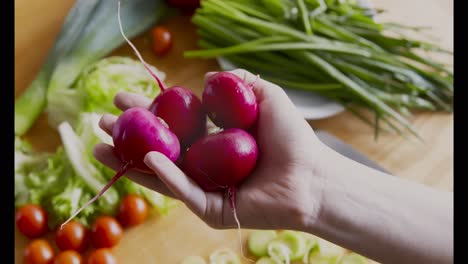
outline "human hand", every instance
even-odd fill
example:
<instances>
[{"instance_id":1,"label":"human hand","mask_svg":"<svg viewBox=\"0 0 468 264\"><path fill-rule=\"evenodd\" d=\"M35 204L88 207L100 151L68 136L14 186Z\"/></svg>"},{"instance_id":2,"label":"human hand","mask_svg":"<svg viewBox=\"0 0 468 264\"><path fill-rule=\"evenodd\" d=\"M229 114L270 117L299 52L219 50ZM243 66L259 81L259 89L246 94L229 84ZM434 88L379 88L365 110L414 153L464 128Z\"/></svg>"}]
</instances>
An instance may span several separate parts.
<instances>
[{"instance_id":1,"label":"human hand","mask_svg":"<svg viewBox=\"0 0 468 264\"><path fill-rule=\"evenodd\" d=\"M236 195L237 213L242 227L258 229L300 229L316 221L321 207L323 185L326 181L319 172L323 154L328 148L318 140L311 128L282 89L274 84L261 79L255 82L254 89L259 105L259 118L255 134L260 154L255 170L239 187ZM196 214L209 225L215 228L231 228L236 226L227 196L222 193L205 192L173 163L162 154L150 151L145 158L146 165L154 171L156 175L144 174L133 171L127 172L127 177L136 182L165 195L181 200ZM115 105L122 110L137 106L148 108L151 103L151 99L138 95L119 92L115 99ZM113 152L113 147L105 144L98 144L95 149L95 157L104 164L116 170L122 165ZM110 115L103 115L99 126L110 135L117 117ZM231 72L250 83L254 82L256 76L243 70L236 70ZM212 74L208 73L205 79Z\"/></svg>"}]
</instances>

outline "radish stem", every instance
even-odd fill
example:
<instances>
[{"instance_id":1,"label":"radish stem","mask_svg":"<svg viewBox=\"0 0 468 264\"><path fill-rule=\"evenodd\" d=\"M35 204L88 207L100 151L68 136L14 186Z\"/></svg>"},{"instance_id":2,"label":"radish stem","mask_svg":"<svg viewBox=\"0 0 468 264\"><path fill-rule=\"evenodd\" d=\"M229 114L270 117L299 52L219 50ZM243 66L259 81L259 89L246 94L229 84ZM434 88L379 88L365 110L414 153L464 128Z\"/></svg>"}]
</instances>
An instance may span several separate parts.
<instances>
[{"instance_id":1,"label":"radish stem","mask_svg":"<svg viewBox=\"0 0 468 264\"><path fill-rule=\"evenodd\" d=\"M143 59L141 55L137 49L132 42L128 39L124 33L122 26L122 24L120 14L120 0L118 3L118 18L119 26L121 34L125 40L131 47L134 51L139 59L143 64L148 71L156 80L162 92L166 91L165 90L165 87L161 80L158 77L151 69L144 59Z\"/></svg>"},{"instance_id":2,"label":"radish stem","mask_svg":"<svg viewBox=\"0 0 468 264\"><path fill-rule=\"evenodd\" d=\"M131 167L131 162L126 162L128 163L123 164L112 179L104 186L100 192L87 202L81 207L59 227L61 229L84 209L91 204L97 199L103 195L110 187L128 171Z\"/></svg>"}]
</instances>

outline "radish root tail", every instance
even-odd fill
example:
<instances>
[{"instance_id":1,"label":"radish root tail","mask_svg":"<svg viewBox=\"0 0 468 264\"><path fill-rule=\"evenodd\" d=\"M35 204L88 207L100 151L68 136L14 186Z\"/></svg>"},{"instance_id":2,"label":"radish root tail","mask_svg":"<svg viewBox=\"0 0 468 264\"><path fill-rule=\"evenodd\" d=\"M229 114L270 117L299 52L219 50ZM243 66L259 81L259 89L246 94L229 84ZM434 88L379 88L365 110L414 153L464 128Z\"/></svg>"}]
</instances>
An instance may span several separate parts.
<instances>
[{"instance_id":1,"label":"radish root tail","mask_svg":"<svg viewBox=\"0 0 468 264\"><path fill-rule=\"evenodd\" d=\"M74 218L84 209L91 204L97 199L103 195L110 187L128 171L130 167L130 162L126 162L128 163L123 164L120 169L116 172L115 176L102 188L100 192L87 202L80 208L71 216L60 226L60 230L61 229L69 222Z\"/></svg>"},{"instance_id":2,"label":"radish root tail","mask_svg":"<svg viewBox=\"0 0 468 264\"><path fill-rule=\"evenodd\" d=\"M242 258L243 258L248 261L254 263L254 261L249 258L244 254L242 240L242 235L240 222L237 216L236 207L236 195L237 189L233 186L228 188L228 196L230 203L230 204L235 221L237 225L238 233L238 237L241 254Z\"/></svg>"},{"instance_id":3,"label":"radish root tail","mask_svg":"<svg viewBox=\"0 0 468 264\"><path fill-rule=\"evenodd\" d=\"M165 90L165 86L164 85L157 75L152 71L150 67L142 57L138 50L137 49L132 42L128 39L124 33L121 20L120 9L121 4L119 0L118 3L118 18L119 26L121 34L123 37L133 50L141 62L145 67L150 74L154 77L158 84L162 92L163 91Z\"/></svg>"}]
</instances>

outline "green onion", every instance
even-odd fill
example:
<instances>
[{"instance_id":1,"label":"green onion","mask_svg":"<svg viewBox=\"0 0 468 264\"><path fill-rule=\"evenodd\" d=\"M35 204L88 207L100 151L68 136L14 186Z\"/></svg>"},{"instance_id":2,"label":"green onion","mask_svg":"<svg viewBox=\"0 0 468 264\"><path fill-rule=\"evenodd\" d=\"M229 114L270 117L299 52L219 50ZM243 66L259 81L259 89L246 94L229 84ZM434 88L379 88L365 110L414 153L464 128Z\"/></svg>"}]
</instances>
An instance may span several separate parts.
<instances>
[{"instance_id":1,"label":"green onion","mask_svg":"<svg viewBox=\"0 0 468 264\"><path fill-rule=\"evenodd\" d=\"M453 73L442 64L426 56L420 55L420 51L441 53L448 55L452 53L433 44L409 38L403 35L391 36L387 34L391 29L400 28L418 31L422 29L408 27L393 23L377 23L369 15L372 11L358 6L352 1L296 0L283 0L241 1L201 0L201 6L192 18L200 37L198 44L201 50L185 51L185 57L213 58L220 57L228 60L236 66L261 75L265 79L284 87L314 92L343 104L350 111L373 126L377 130L389 129L405 136L403 131L418 135L406 118L411 117L411 110L438 111L453 111ZM366 110L375 114L374 122L364 117L361 110Z\"/></svg>"}]
</instances>

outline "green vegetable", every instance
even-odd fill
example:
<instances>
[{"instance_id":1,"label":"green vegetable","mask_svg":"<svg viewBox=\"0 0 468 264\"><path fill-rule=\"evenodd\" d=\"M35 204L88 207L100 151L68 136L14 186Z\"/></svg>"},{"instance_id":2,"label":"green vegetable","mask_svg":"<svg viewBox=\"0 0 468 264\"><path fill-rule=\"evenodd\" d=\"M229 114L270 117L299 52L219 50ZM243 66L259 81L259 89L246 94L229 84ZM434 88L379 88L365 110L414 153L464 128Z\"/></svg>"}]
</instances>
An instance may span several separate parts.
<instances>
[{"instance_id":1,"label":"green vegetable","mask_svg":"<svg viewBox=\"0 0 468 264\"><path fill-rule=\"evenodd\" d=\"M18 207L28 203L32 203L41 205L46 209L49 219L49 225L52 229L64 221L77 209L89 199L92 197L93 191L81 176L76 175L63 148L59 147L55 153L47 154L31 152L27 154L29 160L35 159L36 163L29 163L20 170L15 172L15 206ZM108 200L102 199L85 210L78 216L77 220L88 226L94 217L99 214L112 213L118 200ZM19 156L16 152L15 159Z\"/></svg>"},{"instance_id":2,"label":"green vegetable","mask_svg":"<svg viewBox=\"0 0 468 264\"><path fill-rule=\"evenodd\" d=\"M184 259L180 264L207 264L207 262L200 256L189 256L185 258Z\"/></svg>"},{"instance_id":3,"label":"green vegetable","mask_svg":"<svg viewBox=\"0 0 468 264\"><path fill-rule=\"evenodd\" d=\"M74 45L93 13L100 0L78 0L65 19L64 24L53 47L51 49L39 73L19 99L15 101L15 135L23 135L33 124L43 110L46 104L47 88L51 75L59 58L73 50Z\"/></svg>"},{"instance_id":4,"label":"green vegetable","mask_svg":"<svg viewBox=\"0 0 468 264\"><path fill-rule=\"evenodd\" d=\"M248 240L248 248L251 253L255 256L260 257L267 256L268 252L268 243L277 237L277 233L275 231L269 230L260 230L256 231L253 231L250 235L249 239Z\"/></svg>"},{"instance_id":5,"label":"green vegetable","mask_svg":"<svg viewBox=\"0 0 468 264\"><path fill-rule=\"evenodd\" d=\"M74 85L67 88L58 89L49 92L51 95L48 101L48 111L49 123L55 127L63 121L67 121L74 125L80 112L89 112L117 114L121 112L113 105L113 97L120 91L126 91L140 94L153 99L159 92L159 86L148 73L144 66L138 61L130 58L117 56L103 59L86 67L78 77ZM155 73L164 81L165 74L159 71L154 67L150 66Z\"/></svg>"},{"instance_id":6,"label":"green vegetable","mask_svg":"<svg viewBox=\"0 0 468 264\"><path fill-rule=\"evenodd\" d=\"M80 138L75 133L69 123L65 122L59 125L58 129L63 145L65 152L76 175L82 178L86 184L93 192L98 193L105 185L106 181L96 168L90 161L91 156L85 150L85 142L80 140ZM112 187L102 196L102 200L108 203L109 209L116 206L118 202L118 192Z\"/></svg>"},{"instance_id":7,"label":"green vegetable","mask_svg":"<svg viewBox=\"0 0 468 264\"><path fill-rule=\"evenodd\" d=\"M47 106L48 101L53 100L58 94L61 99L65 98L63 89L67 89L71 87L82 70L88 65L98 60L123 43L117 24L117 5L116 1L100 0L78 0L67 16L57 39L40 71L32 83L15 102L15 135L24 135ZM122 2L122 17L126 26L126 32L129 37L134 37L143 32L160 19L166 10L164 1L152 0L134 0ZM53 105L51 112L56 113Z\"/></svg>"},{"instance_id":8,"label":"green vegetable","mask_svg":"<svg viewBox=\"0 0 468 264\"><path fill-rule=\"evenodd\" d=\"M211 254L209 258L210 260L210 264L241 264L240 259L238 255L236 254L231 250L227 248L223 248L215 251Z\"/></svg>"},{"instance_id":9,"label":"green vegetable","mask_svg":"<svg viewBox=\"0 0 468 264\"><path fill-rule=\"evenodd\" d=\"M289 264L291 259L291 250L287 244L276 240L272 240L268 245L268 254L273 261L280 263L284 263Z\"/></svg>"},{"instance_id":10,"label":"green vegetable","mask_svg":"<svg viewBox=\"0 0 468 264\"><path fill-rule=\"evenodd\" d=\"M309 263L314 264L337 264L339 260L339 256L323 256L316 252L315 252L309 256Z\"/></svg>"},{"instance_id":11,"label":"green vegetable","mask_svg":"<svg viewBox=\"0 0 468 264\"><path fill-rule=\"evenodd\" d=\"M369 262L366 258L362 256L355 253L351 253L349 254L344 256L340 259L339 264L368 264Z\"/></svg>"},{"instance_id":12,"label":"green vegetable","mask_svg":"<svg viewBox=\"0 0 468 264\"><path fill-rule=\"evenodd\" d=\"M38 154L33 152L32 148L27 142L16 136L15 139L15 182L15 205L20 206L25 204L30 200L30 196L27 183L30 181L30 178L35 179L40 177L40 172L48 168L48 160L51 154L45 153Z\"/></svg>"},{"instance_id":13,"label":"green vegetable","mask_svg":"<svg viewBox=\"0 0 468 264\"><path fill-rule=\"evenodd\" d=\"M340 257L344 255L345 253L345 249L326 240L319 238L318 237L317 244L317 249L321 256L328 257L336 257L334 256Z\"/></svg>"},{"instance_id":14,"label":"green vegetable","mask_svg":"<svg viewBox=\"0 0 468 264\"><path fill-rule=\"evenodd\" d=\"M433 44L411 39L402 35L390 36L388 30L397 30L394 23L390 25L376 22L369 16L369 10L356 5L355 1L291 0L234 1L202 0L201 8L197 10L191 21L197 26L197 31L200 37L198 44L202 50L186 51L184 56L205 58L220 57L228 60L237 67L259 74L265 79L288 88L311 91L340 103L359 117L363 116L360 109L366 109L375 114L375 122L369 121L378 131L380 122L384 125L382 129L395 131L399 133L408 132L418 135L406 118L412 110L437 111L453 111L453 73L445 66L426 56L422 57L420 51L450 53Z\"/></svg>"},{"instance_id":15,"label":"green vegetable","mask_svg":"<svg viewBox=\"0 0 468 264\"><path fill-rule=\"evenodd\" d=\"M274 260L268 257L262 257L255 262L257 264L282 264L278 262L277 262Z\"/></svg>"},{"instance_id":16,"label":"green vegetable","mask_svg":"<svg viewBox=\"0 0 468 264\"><path fill-rule=\"evenodd\" d=\"M293 260L291 261L302 259L308 248L307 247L305 238L298 232L294 231L282 231L274 241L278 242L283 243L289 248L290 254L290 260Z\"/></svg>"}]
</instances>

